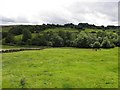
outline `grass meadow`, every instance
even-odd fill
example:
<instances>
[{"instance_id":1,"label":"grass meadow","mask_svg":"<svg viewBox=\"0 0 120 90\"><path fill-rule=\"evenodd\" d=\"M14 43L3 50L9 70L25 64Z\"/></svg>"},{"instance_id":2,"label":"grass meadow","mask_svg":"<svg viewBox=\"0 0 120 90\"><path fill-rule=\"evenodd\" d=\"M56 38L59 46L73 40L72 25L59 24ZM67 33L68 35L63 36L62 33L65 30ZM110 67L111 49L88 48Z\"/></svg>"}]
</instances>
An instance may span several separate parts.
<instances>
[{"instance_id":1,"label":"grass meadow","mask_svg":"<svg viewBox=\"0 0 120 90\"><path fill-rule=\"evenodd\" d=\"M2 74L2 87L5 88L117 88L118 86L118 48L108 49L103 49L96 51L92 49L87 49L71 48L67 48L63 47L65 48L49 48L42 50L37 50L25 51L10 53L3 53L2 56L2 69L3 67Z\"/></svg>"}]
</instances>

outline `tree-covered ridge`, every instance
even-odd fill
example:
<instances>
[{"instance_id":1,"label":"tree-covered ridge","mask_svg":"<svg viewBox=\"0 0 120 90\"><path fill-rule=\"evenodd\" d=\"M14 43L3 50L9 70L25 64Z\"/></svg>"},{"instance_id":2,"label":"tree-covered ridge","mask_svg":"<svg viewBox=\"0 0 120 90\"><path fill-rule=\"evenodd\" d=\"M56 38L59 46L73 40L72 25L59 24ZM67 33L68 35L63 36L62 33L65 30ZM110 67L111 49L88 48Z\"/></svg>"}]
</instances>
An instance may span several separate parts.
<instances>
[{"instance_id":1,"label":"tree-covered ridge","mask_svg":"<svg viewBox=\"0 0 120 90\"><path fill-rule=\"evenodd\" d=\"M118 26L109 26L105 27L103 26L99 26L91 25L87 23L80 23L77 25L75 25L71 23L67 24L61 25L50 24L36 25L21 25L11 26L11 28L5 32L4 29L6 27L3 27L2 38L3 44L20 45L31 45L44 46L61 47L71 47L88 48L112 48L116 46L120 46L120 27Z\"/></svg>"}]
</instances>

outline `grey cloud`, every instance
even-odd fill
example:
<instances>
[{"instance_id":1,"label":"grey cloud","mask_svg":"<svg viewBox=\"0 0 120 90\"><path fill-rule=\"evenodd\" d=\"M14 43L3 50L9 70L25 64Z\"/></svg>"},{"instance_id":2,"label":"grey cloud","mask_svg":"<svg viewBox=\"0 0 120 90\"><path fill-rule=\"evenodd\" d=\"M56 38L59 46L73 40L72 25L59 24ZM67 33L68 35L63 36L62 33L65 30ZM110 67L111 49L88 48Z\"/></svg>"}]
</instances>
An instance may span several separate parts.
<instances>
[{"instance_id":1,"label":"grey cloud","mask_svg":"<svg viewBox=\"0 0 120 90\"><path fill-rule=\"evenodd\" d=\"M39 18L46 23L50 23L59 24L64 24L69 22L70 21L66 18L65 17L65 16L61 14L63 13L60 14L56 12L57 13L51 12L45 12L39 15L40 17Z\"/></svg>"},{"instance_id":2,"label":"grey cloud","mask_svg":"<svg viewBox=\"0 0 120 90\"><path fill-rule=\"evenodd\" d=\"M2 24L7 23L12 23L13 22L14 23L15 22L14 19L9 18L5 17L1 17L0 19L1 23L4 23Z\"/></svg>"},{"instance_id":3,"label":"grey cloud","mask_svg":"<svg viewBox=\"0 0 120 90\"><path fill-rule=\"evenodd\" d=\"M30 23L29 19L28 21L26 17L17 17L16 19L15 17L15 22L18 23Z\"/></svg>"},{"instance_id":4,"label":"grey cloud","mask_svg":"<svg viewBox=\"0 0 120 90\"><path fill-rule=\"evenodd\" d=\"M11 18L0 16L0 18L1 24L14 23L29 23L29 22L25 17L23 18L24 17Z\"/></svg>"},{"instance_id":5,"label":"grey cloud","mask_svg":"<svg viewBox=\"0 0 120 90\"><path fill-rule=\"evenodd\" d=\"M100 19L100 15L105 15L105 19L106 17L111 24L118 21L118 3L116 2L81 2L77 1L79 2L75 2L70 5L66 6L67 7L62 7L63 9L63 11L58 11L60 10L54 11L55 10L51 11L43 11L45 12L41 11L36 13L35 16L38 16L35 20L31 19L31 21L28 20L29 18L25 16L24 18L24 16L22 17L20 16L16 18L12 18L2 17L2 23L28 23L32 23L36 24L40 22L40 21L44 23L49 23L60 24L71 23L69 22L74 23L84 22L88 23L91 22L93 24L97 24L100 22L96 20L98 19ZM98 17L94 20L93 21L91 17L89 20L86 17L86 15L95 15L93 16ZM64 13L65 11L69 12L70 15L67 14L69 13ZM102 23L101 21L100 24ZM104 23L104 20L103 21Z\"/></svg>"},{"instance_id":6,"label":"grey cloud","mask_svg":"<svg viewBox=\"0 0 120 90\"><path fill-rule=\"evenodd\" d=\"M52 16L48 18L45 20L44 18L45 21L49 23L60 24L68 23L69 21L68 20L61 17L56 16Z\"/></svg>"},{"instance_id":7,"label":"grey cloud","mask_svg":"<svg viewBox=\"0 0 120 90\"><path fill-rule=\"evenodd\" d=\"M120 26L120 2L119 0L118 7L118 23Z\"/></svg>"},{"instance_id":8,"label":"grey cloud","mask_svg":"<svg viewBox=\"0 0 120 90\"><path fill-rule=\"evenodd\" d=\"M82 2L78 2L74 3L68 7L67 6L67 10L71 12L71 15L72 13L74 17L79 17L78 19L78 21L80 17L81 19L82 17L82 21L85 21L84 15L87 14L92 14L97 15L96 12L97 12L103 15L106 15L109 20L113 21L117 21L118 19L118 3L116 2L91 2L93 3L89 2L90 3Z\"/></svg>"}]
</instances>

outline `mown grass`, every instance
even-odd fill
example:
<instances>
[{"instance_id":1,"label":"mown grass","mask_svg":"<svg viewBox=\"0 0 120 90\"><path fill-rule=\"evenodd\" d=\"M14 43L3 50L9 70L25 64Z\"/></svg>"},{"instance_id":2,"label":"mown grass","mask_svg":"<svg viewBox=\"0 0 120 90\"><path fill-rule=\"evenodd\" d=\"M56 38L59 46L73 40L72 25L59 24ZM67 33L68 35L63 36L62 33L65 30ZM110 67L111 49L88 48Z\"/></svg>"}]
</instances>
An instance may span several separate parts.
<instances>
[{"instance_id":1,"label":"mown grass","mask_svg":"<svg viewBox=\"0 0 120 90\"><path fill-rule=\"evenodd\" d=\"M97 51L90 49L67 48L66 48L50 48L38 51L32 50L34 51L28 51L18 52L12 53L2 54L3 74L3 79L2 77L3 83L2 82L3 88L117 88L118 86L118 48L110 49L102 49Z\"/></svg>"}]
</instances>

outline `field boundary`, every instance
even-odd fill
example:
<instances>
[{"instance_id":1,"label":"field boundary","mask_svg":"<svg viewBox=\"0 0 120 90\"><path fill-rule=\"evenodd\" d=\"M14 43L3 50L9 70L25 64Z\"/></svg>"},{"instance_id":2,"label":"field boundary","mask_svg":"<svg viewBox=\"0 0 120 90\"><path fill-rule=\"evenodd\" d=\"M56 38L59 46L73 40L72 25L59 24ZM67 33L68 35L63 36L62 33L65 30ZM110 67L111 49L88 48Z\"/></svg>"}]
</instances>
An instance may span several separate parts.
<instances>
[{"instance_id":1,"label":"field boundary","mask_svg":"<svg viewBox=\"0 0 120 90\"><path fill-rule=\"evenodd\" d=\"M0 54L3 53L8 53L17 52L29 50L42 50L47 48L48 47L45 47L41 48L28 48L16 49L12 49L2 50L1 49Z\"/></svg>"}]
</instances>

